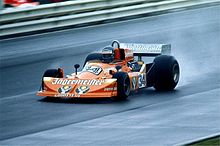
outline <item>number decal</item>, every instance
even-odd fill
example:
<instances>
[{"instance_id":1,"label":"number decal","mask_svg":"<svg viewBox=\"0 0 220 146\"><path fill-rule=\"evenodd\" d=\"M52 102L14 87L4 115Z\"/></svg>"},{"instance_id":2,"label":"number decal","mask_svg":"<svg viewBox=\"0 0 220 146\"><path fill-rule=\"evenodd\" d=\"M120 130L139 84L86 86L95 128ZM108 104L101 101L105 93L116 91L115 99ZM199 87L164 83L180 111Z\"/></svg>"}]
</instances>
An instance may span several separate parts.
<instances>
[{"instance_id":1,"label":"number decal","mask_svg":"<svg viewBox=\"0 0 220 146\"><path fill-rule=\"evenodd\" d=\"M146 74L144 72L143 74L139 74L138 78L139 88L142 88L146 86Z\"/></svg>"},{"instance_id":2,"label":"number decal","mask_svg":"<svg viewBox=\"0 0 220 146\"><path fill-rule=\"evenodd\" d=\"M88 66L84 68L83 71L87 71L95 74L98 75L102 72L102 68L97 66Z\"/></svg>"}]
</instances>

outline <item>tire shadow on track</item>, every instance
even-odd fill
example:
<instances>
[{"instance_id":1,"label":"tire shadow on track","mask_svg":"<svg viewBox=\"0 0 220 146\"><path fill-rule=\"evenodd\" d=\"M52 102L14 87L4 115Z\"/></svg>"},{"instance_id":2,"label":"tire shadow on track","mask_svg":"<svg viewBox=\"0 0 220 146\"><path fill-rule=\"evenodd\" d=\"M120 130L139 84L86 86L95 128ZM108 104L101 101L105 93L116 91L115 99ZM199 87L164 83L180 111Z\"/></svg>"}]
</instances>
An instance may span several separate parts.
<instances>
[{"instance_id":1,"label":"tire shadow on track","mask_svg":"<svg viewBox=\"0 0 220 146\"><path fill-rule=\"evenodd\" d=\"M144 95L144 98L149 98L153 97L155 98L158 96L164 96L164 98L172 96L179 92L178 90L168 91L157 91L153 89L142 89L140 90L135 92L131 92L130 96L125 100L119 101L112 100L111 98L76 98L68 98L50 97L46 97L39 100L37 100L41 102L52 103L58 103L75 104L110 104L121 103L119 104L126 103L124 104L131 102L131 100L138 100L138 98L142 98Z\"/></svg>"},{"instance_id":2,"label":"tire shadow on track","mask_svg":"<svg viewBox=\"0 0 220 146\"><path fill-rule=\"evenodd\" d=\"M96 98L91 99L85 98L81 99L77 98L64 98L50 97L46 97L44 98L39 100L40 102L55 103L59 103L74 104L108 104L116 102L117 101L114 101L108 98L100 98L102 99L98 98L100 99ZM124 100L126 101L118 101L121 102L128 102L128 100Z\"/></svg>"}]
</instances>

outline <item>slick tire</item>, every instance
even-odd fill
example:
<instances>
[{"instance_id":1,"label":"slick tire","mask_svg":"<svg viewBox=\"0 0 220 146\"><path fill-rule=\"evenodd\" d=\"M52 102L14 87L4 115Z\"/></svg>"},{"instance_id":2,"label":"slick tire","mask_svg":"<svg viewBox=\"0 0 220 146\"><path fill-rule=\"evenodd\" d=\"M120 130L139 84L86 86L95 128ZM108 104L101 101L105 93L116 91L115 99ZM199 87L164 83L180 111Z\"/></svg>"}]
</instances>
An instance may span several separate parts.
<instances>
[{"instance_id":1,"label":"slick tire","mask_svg":"<svg viewBox=\"0 0 220 146\"><path fill-rule=\"evenodd\" d=\"M154 59L154 64L155 70L154 75L155 73L154 85L153 85L156 90L173 90L176 86L179 80L180 72L179 65L176 59L172 56L164 55L160 55Z\"/></svg>"},{"instance_id":2,"label":"slick tire","mask_svg":"<svg viewBox=\"0 0 220 146\"><path fill-rule=\"evenodd\" d=\"M88 61L95 60L102 60L102 54L100 53L91 53L93 54L89 54L86 58L83 66L85 66L85 65Z\"/></svg>"},{"instance_id":3,"label":"slick tire","mask_svg":"<svg viewBox=\"0 0 220 146\"><path fill-rule=\"evenodd\" d=\"M114 74L113 77L113 78L117 79L117 96L112 98L114 99L113 100L119 101L122 100L126 100L130 93L130 80L128 74L124 72L118 72Z\"/></svg>"},{"instance_id":4,"label":"slick tire","mask_svg":"<svg viewBox=\"0 0 220 146\"><path fill-rule=\"evenodd\" d=\"M61 73L57 70L59 69L49 69L45 71L42 78L42 88L44 91L44 85L43 78L46 77L51 77L62 78L62 74L59 74Z\"/></svg>"}]
</instances>

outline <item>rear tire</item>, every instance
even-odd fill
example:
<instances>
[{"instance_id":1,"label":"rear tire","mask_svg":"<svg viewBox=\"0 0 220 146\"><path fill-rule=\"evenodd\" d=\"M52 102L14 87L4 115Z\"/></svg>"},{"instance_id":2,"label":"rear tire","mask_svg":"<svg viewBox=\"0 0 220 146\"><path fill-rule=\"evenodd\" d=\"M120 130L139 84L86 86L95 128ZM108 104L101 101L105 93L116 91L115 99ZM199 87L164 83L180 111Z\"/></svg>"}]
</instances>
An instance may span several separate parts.
<instances>
[{"instance_id":1,"label":"rear tire","mask_svg":"<svg viewBox=\"0 0 220 146\"><path fill-rule=\"evenodd\" d=\"M173 90L176 86L179 80L180 72L179 65L177 61L173 56L161 55L154 59L155 75L154 84L154 88L157 90Z\"/></svg>"},{"instance_id":2,"label":"rear tire","mask_svg":"<svg viewBox=\"0 0 220 146\"><path fill-rule=\"evenodd\" d=\"M130 91L130 80L128 74L124 72L116 72L113 76L113 78L117 79L117 96L112 98L114 99L112 100L118 100L116 101L123 100L127 99L128 95L129 97Z\"/></svg>"}]
</instances>

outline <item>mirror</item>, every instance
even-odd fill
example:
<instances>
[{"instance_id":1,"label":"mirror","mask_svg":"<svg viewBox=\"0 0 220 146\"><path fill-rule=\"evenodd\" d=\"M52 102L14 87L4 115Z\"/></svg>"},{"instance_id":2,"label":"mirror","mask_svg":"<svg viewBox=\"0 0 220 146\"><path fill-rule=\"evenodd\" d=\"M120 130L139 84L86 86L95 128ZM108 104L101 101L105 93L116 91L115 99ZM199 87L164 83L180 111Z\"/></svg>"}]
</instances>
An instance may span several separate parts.
<instances>
[{"instance_id":1,"label":"mirror","mask_svg":"<svg viewBox=\"0 0 220 146\"><path fill-rule=\"evenodd\" d=\"M75 68L75 72L77 76L77 69L81 66L79 64L75 64L74 66Z\"/></svg>"}]
</instances>

